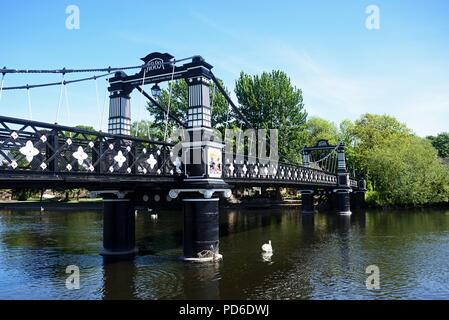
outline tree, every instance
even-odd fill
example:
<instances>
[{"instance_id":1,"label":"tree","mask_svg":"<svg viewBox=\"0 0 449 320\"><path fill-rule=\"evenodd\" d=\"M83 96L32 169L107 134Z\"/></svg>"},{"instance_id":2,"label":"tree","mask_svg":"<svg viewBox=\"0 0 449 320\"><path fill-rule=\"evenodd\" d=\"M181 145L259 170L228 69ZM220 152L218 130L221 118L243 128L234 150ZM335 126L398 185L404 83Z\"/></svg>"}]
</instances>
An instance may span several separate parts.
<instances>
[{"instance_id":1,"label":"tree","mask_svg":"<svg viewBox=\"0 0 449 320\"><path fill-rule=\"evenodd\" d=\"M431 142L433 146L438 152L439 157L444 158L449 158L449 133L441 133L436 136L429 136L427 137Z\"/></svg>"},{"instance_id":2,"label":"tree","mask_svg":"<svg viewBox=\"0 0 449 320\"><path fill-rule=\"evenodd\" d=\"M131 134L136 137L148 140L162 140L163 138L164 133L162 128L153 125L153 122L148 120L142 120L140 121L134 121L131 126Z\"/></svg>"},{"instance_id":3,"label":"tree","mask_svg":"<svg viewBox=\"0 0 449 320\"><path fill-rule=\"evenodd\" d=\"M338 130L334 123L318 117L311 117L306 121L305 128L306 144L309 146L314 146L318 141L323 139L328 140L330 144L337 144L339 136L338 135Z\"/></svg>"},{"instance_id":4,"label":"tree","mask_svg":"<svg viewBox=\"0 0 449 320\"><path fill-rule=\"evenodd\" d=\"M160 105L166 108L170 107L170 113L176 117L184 123L187 123L188 97L188 86L185 80L172 81L172 91L170 96L170 89L163 89L161 92L161 96L156 100ZM225 127L226 121L228 118L228 104L225 98L216 87L214 83L211 83L210 88L210 98L212 109L212 116L211 123L213 128L222 129ZM163 141L165 130L166 116L163 111L149 103L147 108L150 114L154 119L150 129ZM179 125L169 119L167 129L167 135L169 138L171 134ZM231 115L229 113L229 120L232 120ZM219 80L219 81L223 87L222 81Z\"/></svg>"},{"instance_id":5,"label":"tree","mask_svg":"<svg viewBox=\"0 0 449 320\"><path fill-rule=\"evenodd\" d=\"M346 120L341 123L339 135L341 140L345 142L346 148L346 156L349 167L355 167L357 171L365 176L368 182L369 195L368 199L378 205L416 205L447 201L449 193L449 173L438 157L437 153L428 140L413 135L410 129L393 117L386 115L365 114L354 122Z\"/></svg>"},{"instance_id":6,"label":"tree","mask_svg":"<svg viewBox=\"0 0 449 320\"><path fill-rule=\"evenodd\" d=\"M304 144L304 126L306 121L307 115L304 109L302 91L293 86L285 72L275 70L270 73L264 72L260 75L256 75L252 76L241 72L239 79L236 81L235 92L239 102L239 109L251 125L256 129L278 129L279 141L279 151L281 160L287 160L296 162L300 162L300 152ZM244 121L235 115L234 116L238 124L244 129L248 128Z\"/></svg>"},{"instance_id":7,"label":"tree","mask_svg":"<svg viewBox=\"0 0 449 320\"><path fill-rule=\"evenodd\" d=\"M370 169L367 162L375 150L380 150L379 148L396 137L406 137L412 135L412 131L394 117L387 115L377 115L368 113L363 115L353 123L345 120L340 127L340 136L346 143L346 152L349 156L348 166L365 175L369 183L376 183L370 177Z\"/></svg>"},{"instance_id":8,"label":"tree","mask_svg":"<svg viewBox=\"0 0 449 320\"><path fill-rule=\"evenodd\" d=\"M379 205L416 205L436 203L448 201L449 189L449 171L441 162L437 157L437 153L428 140L414 136L402 136L396 135L382 145L378 145L374 147L369 158L365 159L371 175L376 182L375 192L371 194L371 200Z\"/></svg>"}]
</instances>

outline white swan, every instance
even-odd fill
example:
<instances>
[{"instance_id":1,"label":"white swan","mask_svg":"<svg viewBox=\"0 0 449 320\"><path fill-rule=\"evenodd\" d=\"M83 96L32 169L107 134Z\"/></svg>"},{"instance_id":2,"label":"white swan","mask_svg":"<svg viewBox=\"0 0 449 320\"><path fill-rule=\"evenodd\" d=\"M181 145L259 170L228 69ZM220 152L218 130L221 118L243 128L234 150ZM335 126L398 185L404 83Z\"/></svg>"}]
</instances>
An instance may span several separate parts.
<instances>
[{"instance_id":1,"label":"white swan","mask_svg":"<svg viewBox=\"0 0 449 320\"><path fill-rule=\"evenodd\" d=\"M273 252L272 246L271 244L271 240L269 240L268 244L263 244L262 246L262 250L265 252L269 252L269 253Z\"/></svg>"}]
</instances>

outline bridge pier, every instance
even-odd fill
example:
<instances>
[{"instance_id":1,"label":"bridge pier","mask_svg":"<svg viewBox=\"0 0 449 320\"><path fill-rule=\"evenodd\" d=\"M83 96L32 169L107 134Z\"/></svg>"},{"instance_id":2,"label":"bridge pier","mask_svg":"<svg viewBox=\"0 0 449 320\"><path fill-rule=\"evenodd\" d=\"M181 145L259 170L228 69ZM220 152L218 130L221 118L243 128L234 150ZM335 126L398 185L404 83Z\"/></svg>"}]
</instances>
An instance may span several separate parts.
<instances>
[{"instance_id":1,"label":"bridge pier","mask_svg":"<svg viewBox=\"0 0 449 320\"><path fill-rule=\"evenodd\" d=\"M222 257L219 253L219 198L212 198L208 199L193 197L183 198L184 223L183 238L183 255L182 259L188 261L203 261L216 259Z\"/></svg>"},{"instance_id":2,"label":"bridge pier","mask_svg":"<svg viewBox=\"0 0 449 320\"><path fill-rule=\"evenodd\" d=\"M122 259L133 258L137 252L137 248L135 246L135 221L134 206L131 198L126 197L126 193L116 192L102 193L103 199L103 248L100 254L105 257L117 259Z\"/></svg>"},{"instance_id":3,"label":"bridge pier","mask_svg":"<svg viewBox=\"0 0 449 320\"><path fill-rule=\"evenodd\" d=\"M301 196L301 210L302 214L307 215L314 214L315 210L314 201L314 190L300 190Z\"/></svg>"},{"instance_id":4,"label":"bridge pier","mask_svg":"<svg viewBox=\"0 0 449 320\"><path fill-rule=\"evenodd\" d=\"M364 179L358 181L358 189L354 190L351 196L351 204L354 209L355 210L359 210L364 209L366 204L365 201L365 195L367 190L366 187L366 183Z\"/></svg>"},{"instance_id":5,"label":"bridge pier","mask_svg":"<svg viewBox=\"0 0 449 320\"><path fill-rule=\"evenodd\" d=\"M334 207L335 209L337 214L342 215L352 215L351 208L350 194L352 190L349 188L340 188L338 189L334 189L333 191L334 203Z\"/></svg>"}]
</instances>

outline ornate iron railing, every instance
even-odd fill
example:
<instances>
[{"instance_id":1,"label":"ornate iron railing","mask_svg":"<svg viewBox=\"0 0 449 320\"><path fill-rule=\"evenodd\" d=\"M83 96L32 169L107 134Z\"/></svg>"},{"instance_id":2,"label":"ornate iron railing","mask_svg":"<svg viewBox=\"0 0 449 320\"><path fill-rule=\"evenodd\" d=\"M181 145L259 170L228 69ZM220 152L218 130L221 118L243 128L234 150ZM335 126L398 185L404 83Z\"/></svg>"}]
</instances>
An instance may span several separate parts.
<instances>
[{"instance_id":1,"label":"ornate iron railing","mask_svg":"<svg viewBox=\"0 0 449 320\"><path fill-rule=\"evenodd\" d=\"M223 177L230 180L245 179L275 180L279 180L289 182L305 183L310 184L334 186L337 185L337 176L320 170L293 165L280 162L275 162L261 163L257 158L245 156L236 157L236 154L225 153L223 157L224 161L223 172Z\"/></svg>"},{"instance_id":2,"label":"ornate iron railing","mask_svg":"<svg viewBox=\"0 0 449 320\"><path fill-rule=\"evenodd\" d=\"M171 160L172 144L163 142L146 140L128 136L121 136L69 127L6 117L0 117L0 171L18 172L83 173L116 175L120 174L172 176L181 174L181 165L179 157L173 164Z\"/></svg>"},{"instance_id":3,"label":"ornate iron railing","mask_svg":"<svg viewBox=\"0 0 449 320\"><path fill-rule=\"evenodd\" d=\"M0 116L0 173L31 173L124 175L173 177L183 175L183 166L178 155L173 156L174 145L170 143L142 139L129 136L117 135L52 124ZM317 169L278 162L264 162L254 157L223 153L223 178L230 182L258 181L277 182L284 182L294 184L305 184L321 186L337 186L337 175ZM356 180L350 179L350 187L357 188L358 184Z\"/></svg>"}]
</instances>

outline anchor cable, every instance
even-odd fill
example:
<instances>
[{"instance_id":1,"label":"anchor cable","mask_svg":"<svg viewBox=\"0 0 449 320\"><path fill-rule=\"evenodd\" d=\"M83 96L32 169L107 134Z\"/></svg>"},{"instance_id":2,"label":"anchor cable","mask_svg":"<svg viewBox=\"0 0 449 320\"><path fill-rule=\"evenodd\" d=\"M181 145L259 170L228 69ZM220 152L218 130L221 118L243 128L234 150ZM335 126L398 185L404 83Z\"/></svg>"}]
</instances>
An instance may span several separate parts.
<instances>
[{"instance_id":1,"label":"anchor cable","mask_svg":"<svg viewBox=\"0 0 449 320\"><path fill-rule=\"evenodd\" d=\"M62 76L60 92L59 101L57 110L55 123L58 123L59 115L60 108L62 104L63 93L64 81L65 75L63 74Z\"/></svg>"},{"instance_id":2,"label":"anchor cable","mask_svg":"<svg viewBox=\"0 0 449 320\"><path fill-rule=\"evenodd\" d=\"M0 103L2 99L2 98L4 83L5 73L2 73L2 77L0 87Z\"/></svg>"}]
</instances>

